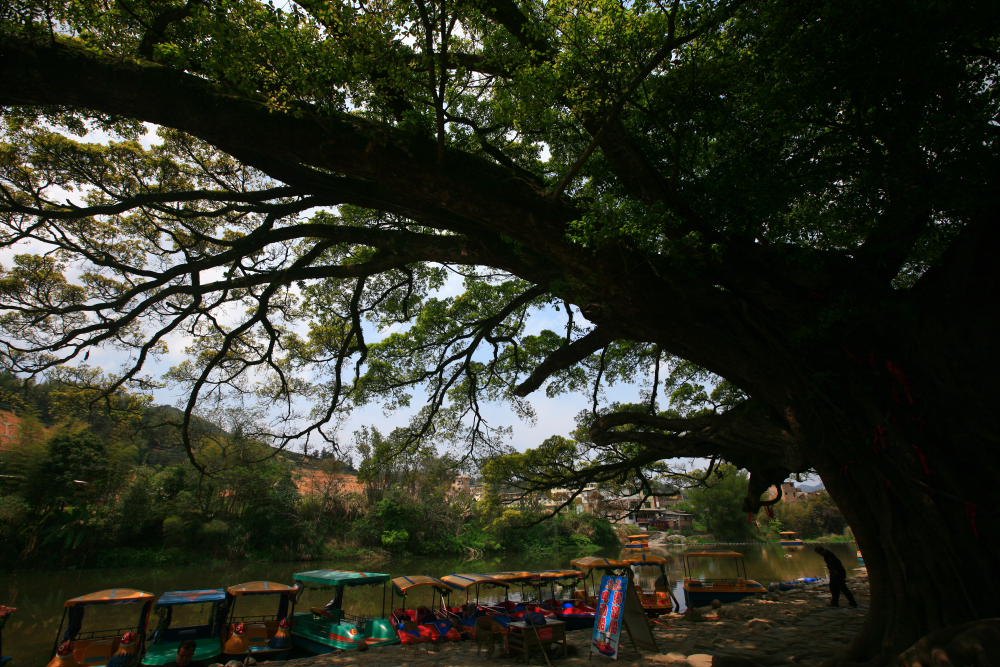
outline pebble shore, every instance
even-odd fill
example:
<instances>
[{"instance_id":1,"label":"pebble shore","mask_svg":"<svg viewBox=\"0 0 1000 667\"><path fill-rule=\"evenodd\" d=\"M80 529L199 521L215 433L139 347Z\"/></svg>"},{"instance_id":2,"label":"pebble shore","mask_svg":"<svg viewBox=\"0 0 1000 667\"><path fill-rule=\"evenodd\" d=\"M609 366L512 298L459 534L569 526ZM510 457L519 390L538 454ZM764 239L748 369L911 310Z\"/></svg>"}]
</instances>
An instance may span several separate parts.
<instances>
[{"instance_id":1,"label":"pebble shore","mask_svg":"<svg viewBox=\"0 0 1000 667\"><path fill-rule=\"evenodd\" d=\"M568 657L551 657L553 667L594 665L603 662L625 666L660 665L675 667L744 667L782 665L820 666L844 650L861 628L869 601L867 574L862 570L847 582L861 607L849 608L843 599L839 608L830 607L830 592L825 584L816 584L724 605L717 620L691 620L680 615L665 616L654 621L653 631L660 653L639 653L630 645L627 634L623 632L619 659L613 662L602 656L590 656L591 629L567 632ZM400 665L451 667L478 665L497 667L524 665L523 659L503 656L498 651L491 657L478 653L475 640L436 644L398 645L357 652L335 653L268 664L285 667L324 667L332 665L356 665L360 667L386 667ZM546 665L545 657L535 652L529 664Z\"/></svg>"}]
</instances>

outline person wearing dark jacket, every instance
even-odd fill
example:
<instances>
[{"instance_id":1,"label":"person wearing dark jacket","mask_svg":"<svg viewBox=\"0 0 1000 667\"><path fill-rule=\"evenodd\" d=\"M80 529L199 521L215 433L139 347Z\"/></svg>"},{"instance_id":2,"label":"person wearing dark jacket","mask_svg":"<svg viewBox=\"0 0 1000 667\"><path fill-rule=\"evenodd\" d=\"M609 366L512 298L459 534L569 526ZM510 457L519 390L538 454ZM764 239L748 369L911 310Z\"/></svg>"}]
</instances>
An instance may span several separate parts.
<instances>
[{"instance_id":1,"label":"person wearing dark jacket","mask_svg":"<svg viewBox=\"0 0 1000 667\"><path fill-rule=\"evenodd\" d=\"M851 607L858 607L857 603L853 595L846 586L846 571L842 563L836 555L824 547L820 546L815 546L814 551L823 557L827 567L829 575L829 585L832 597L830 605L835 607L839 607L839 601L841 593L843 593Z\"/></svg>"}]
</instances>

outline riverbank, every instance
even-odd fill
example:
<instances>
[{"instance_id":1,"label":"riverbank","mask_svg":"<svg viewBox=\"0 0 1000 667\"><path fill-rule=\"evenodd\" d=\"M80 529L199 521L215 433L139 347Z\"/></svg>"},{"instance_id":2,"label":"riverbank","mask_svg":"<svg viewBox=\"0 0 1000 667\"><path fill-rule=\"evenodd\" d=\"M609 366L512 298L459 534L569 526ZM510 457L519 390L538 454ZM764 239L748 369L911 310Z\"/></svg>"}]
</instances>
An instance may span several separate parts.
<instances>
[{"instance_id":1,"label":"riverbank","mask_svg":"<svg viewBox=\"0 0 1000 667\"><path fill-rule=\"evenodd\" d=\"M654 636L661 653L640 654L632 648L624 632L618 666L667 665L674 667L744 667L780 665L821 665L845 649L862 626L869 601L868 575L861 568L847 583L861 606L857 609L842 606L835 609L829 605L830 595L826 584L813 585L778 593L770 593L762 598L723 605L719 619L694 621L676 614L658 619L653 624ZM311 657L270 664L285 667L326 667L332 665L355 665L367 667L386 667L400 665L447 667L478 665L497 667L524 665L522 661L510 657L478 655L474 640L436 645L425 644L384 647L361 653L353 652ZM582 666L606 660L598 656L589 657L591 630L567 632L568 657L552 659L553 665ZM545 664L545 657L535 654L532 664Z\"/></svg>"}]
</instances>

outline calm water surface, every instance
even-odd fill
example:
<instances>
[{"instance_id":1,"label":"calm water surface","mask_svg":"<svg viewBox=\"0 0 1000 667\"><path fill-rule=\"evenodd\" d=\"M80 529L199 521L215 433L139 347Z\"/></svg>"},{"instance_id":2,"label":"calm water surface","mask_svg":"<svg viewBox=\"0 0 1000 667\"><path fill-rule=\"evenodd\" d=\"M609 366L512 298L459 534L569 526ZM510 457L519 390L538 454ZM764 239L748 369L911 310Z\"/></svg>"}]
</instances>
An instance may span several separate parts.
<instances>
[{"instance_id":1,"label":"calm water surface","mask_svg":"<svg viewBox=\"0 0 1000 667\"><path fill-rule=\"evenodd\" d=\"M306 563L230 563L165 567L88 570L22 571L0 573L0 603L19 607L3 631L3 653L15 657L13 667L43 667L52 656L52 647L67 599L107 588L134 588L157 594L167 591L206 588L221 588L246 581L263 580L291 583L292 573L315 569L338 569L388 572L393 576L423 574L438 576L458 572L484 572L504 570L569 568L572 554L561 558L540 559L521 556L481 561L450 559L398 559L375 566L367 566L351 561L314 561ZM812 550L788 551L776 544L719 546L744 553L750 577L764 584L804 577L826 575L824 563ZM382 609L382 586L348 589L344 604L349 612L376 614ZM716 577L735 576L733 563L724 559L698 559L695 576ZM670 579L679 583L684 575L682 553L695 548L672 548L654 552L674 557L670 567ZM306 590L296 607L300 609L323 605L331 596L329 591ZM857 565L854 544L829 545L849 570ZM127 625L139 614L136 605L102 608ZM410 608L431 602L429 595L424 600L419 590L406 604ZM454 605L464 603L464 593L452 595ZM385 604L388 609L394 603L387 590ZM677 597L683 605L683 596L678 584ZM618 557L617 552L597 555Z\"/></svg>"}]
</instances>

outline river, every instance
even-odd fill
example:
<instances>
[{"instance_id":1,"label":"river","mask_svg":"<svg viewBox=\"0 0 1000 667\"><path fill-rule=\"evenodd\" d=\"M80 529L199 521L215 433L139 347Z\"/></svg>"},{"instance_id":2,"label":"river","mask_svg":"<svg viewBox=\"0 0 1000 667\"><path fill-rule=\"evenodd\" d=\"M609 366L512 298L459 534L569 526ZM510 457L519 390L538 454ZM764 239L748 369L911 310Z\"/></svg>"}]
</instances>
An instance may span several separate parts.
<instances>
[{"instance_id":1,"label":"river","mask_svg":"<svg viewBox=\"0 0 1000 667\"><path fill-rule=\"evenodd\" d=\"M435 558L395 559L373 567L345 561L218 563L192 566L82 570L29 570L0 573L0 603L18 608L3 631L3 654L15 657L12 667L43 667L52 656L52 648L67 599L99 590L114 588L134 588L158 594L170 590L221 588L246 581L267 580L290 583L293 572L315 569L336 569L387 572L393 576L423 574L442 576L449 573L529 569L533 570L569 568L571 556L541 559L524 556L511 556L481 561ZM707 548L727 548L744 553L750 577L764 584L826 574L823 560L810 549L789 551L776 544L742 544ZM348 611L377 613L382 605L382 587L348 589L345 604ZM702 546L664 548L653 552L674 557L670 567L670 579L676 583L677 598L683 604L680 582L684 575L682 553ZM732 562L700 560L694 576L731 576ZM854 544L828 544L849 570L857 566ZM297 606L301 609L322 605L331 597L328 591L306 590ZM108 611L120 616L124 626L134 618L121 616L133 605L119 605ZM416 593L406 606L412 608L429 602ZM453 604L464 603L464 593L453 595ZM386 607L394 604L387 592ZM620 554L597 554L614 557Z\"/></svg>"}]
</instances>

